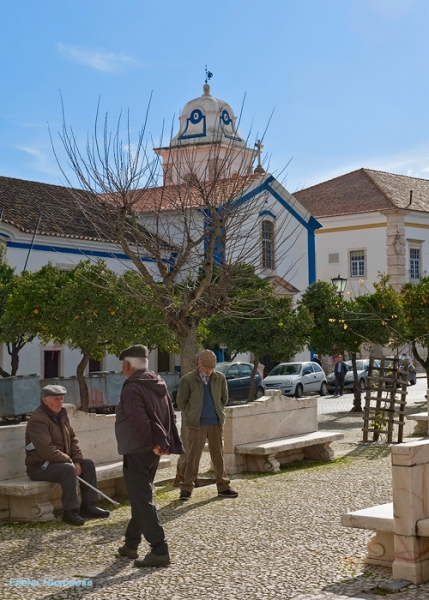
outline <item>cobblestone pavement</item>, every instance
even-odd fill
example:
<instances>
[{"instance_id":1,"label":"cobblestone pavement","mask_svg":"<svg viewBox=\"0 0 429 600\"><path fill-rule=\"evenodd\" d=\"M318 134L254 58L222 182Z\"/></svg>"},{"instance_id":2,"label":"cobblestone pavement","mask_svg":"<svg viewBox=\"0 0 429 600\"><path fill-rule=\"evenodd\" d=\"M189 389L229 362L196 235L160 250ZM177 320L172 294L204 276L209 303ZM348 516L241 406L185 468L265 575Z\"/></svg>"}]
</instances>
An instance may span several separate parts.
<instances>
[{"instance_id":1,"label":"cobblestone pavement","mask_svg":"<svg viewBox=\"0 0 429 600\"><path fill-rule=\"evenodd\" d=\"M178 502L178 491L169 484L157 487L156 504L169 541L172 564L166 569L136 569L130 559L115 557L129 516L129 507L126 501L105 520L88 520L83 527L71 527L60 522L40 524L1 523L0 532L1 571L0 580L0 600L16 598L36 600L80 599L97 600L286 600L342 600L346 598L380 598L376 591L382 592L391 580L390 570L364 565L363 560L370 532L341 527L340 518L344 512L391 501L389 448L383 445L361 444L362 416L349 413L351 396L345 396L339 406L338 399L320 398L320 429L336 429L345 431L345 440L334 444L338 459L332 463L299 465L283 469L279 474L242 474L233 477L233 486L240 493L237 499L218 499L214 485L197 488L188 502ZM410 586L393 594L396 600L429 600L429 583L421 586ZM416 399L407 409L413 413L422 410L425 385L422 392L415 390ZM159 471L158 480L174 477L175 469ZM80 587L61 587L61 581L81 583ZM208 469L209 461L205 454L201 470ZM406 435L411 435L412 425L407 422ZM142 555L147 550L142 543ZM18 580L28 585L16 585Z\"/></svg>"}]
</instances>

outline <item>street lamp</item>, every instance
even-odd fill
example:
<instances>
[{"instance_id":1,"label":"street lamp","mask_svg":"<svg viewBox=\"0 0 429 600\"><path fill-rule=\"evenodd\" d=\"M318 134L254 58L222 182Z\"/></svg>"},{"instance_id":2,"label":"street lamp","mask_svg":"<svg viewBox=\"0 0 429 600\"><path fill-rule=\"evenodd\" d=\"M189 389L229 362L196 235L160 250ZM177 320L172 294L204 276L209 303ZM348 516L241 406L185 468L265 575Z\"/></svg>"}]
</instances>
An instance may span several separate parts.
<instances>
[{"instance_id":1,"label":"street lamp","mask_svg":"<svg viewBox=\"0 0 429 600\"><path fill-rule=\"evenodd\" d=\"M345 290L347 282L347 278L343 278L339 275L336 277L331 279L332 283L337 289L338 296L342 296Z\"/></svg>"}]
</instances>

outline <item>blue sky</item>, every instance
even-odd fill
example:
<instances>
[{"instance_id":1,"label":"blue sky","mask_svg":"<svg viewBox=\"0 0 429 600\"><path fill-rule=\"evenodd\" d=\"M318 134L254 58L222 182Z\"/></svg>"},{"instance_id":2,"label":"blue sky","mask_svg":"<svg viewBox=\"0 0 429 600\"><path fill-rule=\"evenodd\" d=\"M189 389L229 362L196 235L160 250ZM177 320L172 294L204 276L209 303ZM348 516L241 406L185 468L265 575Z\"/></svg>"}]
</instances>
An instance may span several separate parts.
<instances>
[{"instance_id":1,"label":"blue sky","mask_svg":"<svg viewBox=\"0 0 429 600\"><path fill-rule=\"evenodd\" d=\"M228 102L238 114L245 96L240 132L246 136L250 129L252 142L264 132L273 109L274 113L264 140L264 153L270 157L270 172L287 174L285 183L290 192L363 167L429 178L429 0L217 0L163 0L156 2L142 0L20 0L14 3L1 0L0 62L2 75L0 103L0 175L60 184L61 177L51 149L47 123L55 134L61 127L60 91L64 100L67 122L83 142L92 126L99 96L102 109L115 119L121 109L130 110L133 136L143 121L148 99L153 90L148 130L158 141L164 118L168 132L173 121L176 134L180 109L187 101L202 94L205 64L214 75L211 81L212 94Z\"/></svg>"}]
</instances>

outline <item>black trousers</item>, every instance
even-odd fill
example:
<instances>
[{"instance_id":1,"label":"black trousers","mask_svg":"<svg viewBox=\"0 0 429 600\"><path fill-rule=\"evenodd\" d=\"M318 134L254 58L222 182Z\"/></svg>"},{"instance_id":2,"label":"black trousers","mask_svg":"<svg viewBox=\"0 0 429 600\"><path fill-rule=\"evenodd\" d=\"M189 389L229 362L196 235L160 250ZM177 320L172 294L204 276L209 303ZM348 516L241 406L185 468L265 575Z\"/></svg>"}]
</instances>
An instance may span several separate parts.
<instances>
[{"instance_id":1,"label":"black trousers","mask_svg":"<svg viewBox=\"0 0 429 600\"><path fill-rule=\"evenodd\" d=\"M73 463L50 463L45 471L40 468L27 474L32 481L44 481L60 483L62 490L62 502L64 510L76 510L80 508L80 503L77 492L77 486L76 471ZM92 486L97 487L96 471L94 462L90 459L84 459L81 466L82 470L81 478L91 484ZM99 497L98 493L93 491L85 485L79 482L81 494L82 502L90 504L96 501Z\"/></svg>"},{"instance_id":2,"label":"black trousers","mask_svg":"<svg viewBox=\"0 0 429 600\"><path fill-rule=\"evenodd\" d=\"M141 541L142 535L150 545L154 554L163 555L168 554L168 547L163 529L159 521L157 512L153 500L152 484L154 480L160 457L150 451L142 453L124 455L123 460L123 469L125 482L131 506L131 518L126 529L125 538L126 546L136 550Z\"/></svg>"},{"instance_id":3,"label":"black trousers","mask_svg":"<svg viewBox=\"0 0 429 600\"><path fill-rule=\"evenodd\" d=\"M341 396L343 393L345 377L345 373L341 372L335 372L335 387L334 394L336 395L340 394Z\"/></svg>"}]
</instances>

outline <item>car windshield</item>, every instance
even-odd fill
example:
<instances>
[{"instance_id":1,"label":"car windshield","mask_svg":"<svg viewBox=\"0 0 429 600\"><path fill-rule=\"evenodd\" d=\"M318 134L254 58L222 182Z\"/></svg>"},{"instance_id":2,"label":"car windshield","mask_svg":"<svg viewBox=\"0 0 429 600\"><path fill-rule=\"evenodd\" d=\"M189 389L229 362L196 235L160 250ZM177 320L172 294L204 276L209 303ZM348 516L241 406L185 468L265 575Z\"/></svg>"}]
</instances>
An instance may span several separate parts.
<instances>
[{"instance_id":1,"label":"car windshield","mask_svg":"<svg viewBox=\"0 0 429 600\"><path fill-rule=\"evenodd\" d=\"M216 365L215 370L224 374L227 372L231 365L232 364L229 363L225 364L218 364Z\"/></svg>"},{"instance_id":2,"label":"car windshield","mask_svg":"<svg viewBox=\"0 0 429 600\"><path fill-rule=\"evenodd\" d=\"M296 375L301 372L302 364L291 364L282 364L278 365L270 372L269 376L288 375Z\"/></svg>"}]
</instances>

